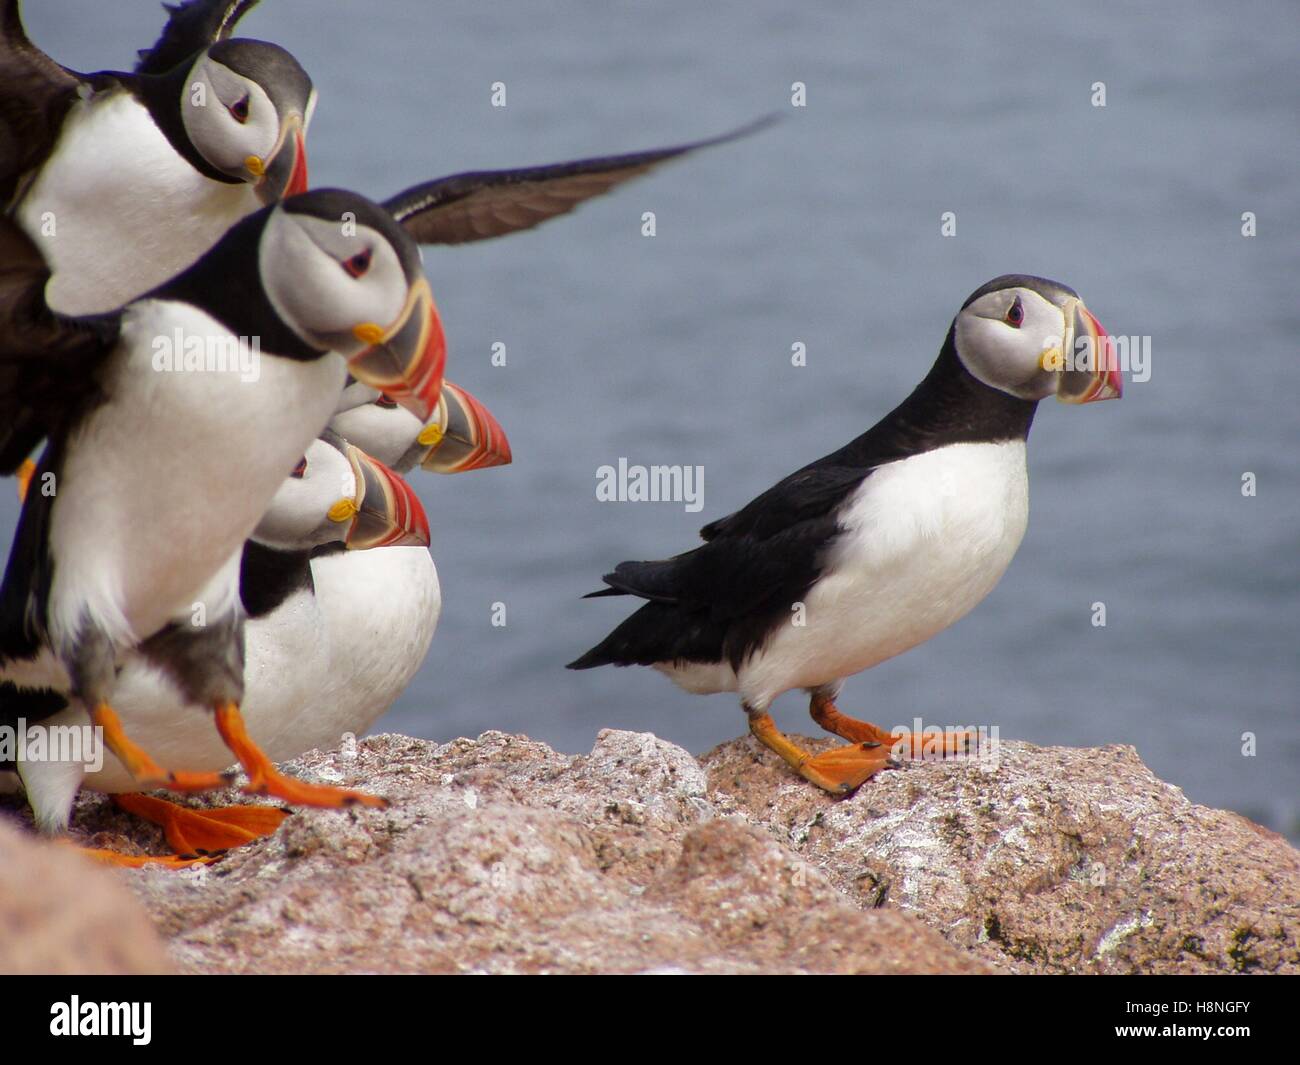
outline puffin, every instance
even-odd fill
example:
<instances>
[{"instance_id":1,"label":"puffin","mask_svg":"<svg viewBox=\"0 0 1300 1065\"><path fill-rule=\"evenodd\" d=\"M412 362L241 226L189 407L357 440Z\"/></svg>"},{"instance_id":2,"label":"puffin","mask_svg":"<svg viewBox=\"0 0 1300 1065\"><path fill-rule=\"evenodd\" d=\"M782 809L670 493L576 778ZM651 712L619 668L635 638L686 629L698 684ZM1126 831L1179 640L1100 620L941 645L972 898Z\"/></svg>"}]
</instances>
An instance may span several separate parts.
<instances>
[{"instance_id":1,"label":"puffin","mask_svg":"<svg viewBox=\"0 0 1300 1065\"><path fill-rule=\"evenodd\" d=\"M941 744L917 734L886 730L841 713L835 703L844 679L919 645L961 619L995 587L1021 543L1028 517L1026 442L1038 403L1049 395L1074 405L1121 396L1122 382L1106 332L1073 289L1053 280L1020 274L996 277L972 293L955 316L933 366L912 393L871 428L844 446L790 474L737 511L702 528L703 545L665 560L621 562L587 598L627 595L646 602L568 668L582 670L609 664L651 666L691 693L737 692L752 735L807 781L834 795L849 794L901 755L964 750L970 735L946 736ZM773 699L796 688L808 692L813 721L849 743L813 756L779 731L768 712Z\"/></svg>"},{"instance_id":2,"label":"puffin","mask_svg":"<svg viewBox=\"0 0 1300 1065\"><path fill-rule=\"evenodd\" d=\"M389 706L424 657L438 619L441 595L428 549L428 517L405 479L328 429L309 448L280 488L241 553L239 595L245 617L245 695L241 710L250 736L273 761L282 761L316 747L333 745L345 731L362 731ZM20 778L39 830L50 835L66 831L75 794L82 787L115 795L119 806L162 825L182 865L197 855L214 855L276 828L286 812L280 807L252 806L190 809L138 792L138 784L122 763L110 758L94 769L89 752L82 761L31 761L1 767ZM112 704L132 726L133 739L170 765L196 772L219 772L231 764L231 753L214 730L203 727L202 706L177 714L184 697L167 673L140 654L125 657L113 687ZM86 726L86 708L52 691L16 690L12 685L0 694L0 716L12 725L22 717L28 729ZM389 581L339 580L334 573L350 574L344 566L317 577L317 557L346 557L380 548L398 555L410 550L428 562L423 569L407 564L369 572L389 574ZM362 656L392 660L404 678L396 692L366 685L371 678L355 668L350 643L362 644ZM405 633L362 623L373 599L384 613L402 614ZM116 864L169 863L174 856L140 859L96 850L95 855Z\"/></svg>"},{"instance_id":3,"label":"puffin","mask_svg":"<svg viewBox=\"0 0 1300 1065\"><path fill-rule=\"evenodd\" d=\"M347 439L361 442L365 450L399 473L406 473L418 466L430 472L449 474L506 465L513 461L509 441L502 427L484 404L468 391L444 379L437 406L425 424L389 397L355 380L348 383L329 427Z\"/></svg>"},{"instance_id":4,"label":"puffin","mask_svg":"<svg viewBox=\"0 0 1300 1065\"><path fill-rule=\"evenodd\" d=\"M202 790L225 785L220 774L167 770L131 739L109 700L122 657L137 653L168 674L190 704L204 706L248 776L246 790L307 805L382 804L379 798L293 780L278 772L249 736L238 707L243 694L243 619L240 604L240 553L283 479L331 417L349 371L426 418L440 394L446 342L416 245L386 210L354 193L325 189L302 194L250 214L178 277L110 314L68 318L51 312L43 297L50 270L28 236L9 218L0 223L0 473L12 473L42 437L49 440L26 498L0 590L0 678L22 688L64 691L83 704L109 747L142 789ZM254 381L215 364L187 362L194 339L222 348L255 337L260 344ZM176 360L160 359L159 341L172 339Z\"/></svg>"},{"instance_id":5,"label":"puffin","mask_svg":"<svg viewBox=\"0 0 1300 1065\"><path fill-rule=\"evenodd\" d=\"M311 80L290 52L270 42L230 37L235 22L251 4L240 0L193 0L172 9L165 31L153 47L141 52L135 71L80 74L63 67L29 42L16 0L0 2L0 200L44 250L53 272L47 296L50 306L63 314L82 315L111 311L182 271L238 221L263 206L307 189L306 133L317 97Z\"/></svg>"},{"instance_id":6,"label":"puffin","mask_svg":"<svg viewBox=\"0 0 1300 1065\"><path fill-rule=\"evenodd\" d=\"M172 7L164 33L130 73L106 71L82 75L63 67L31 43L22 24L18 0L0 1L0 201L45 248L54 272L47 298L57 312L82 315L112 310L161 283L192 263L234 223L269 202L307 190L308 178L305 139L318 96L310 78L290 52L270 42L230 37L235 25L257 0L191 0ZM460 244L530 229L669 161L749 135L773 122L770 116L722 135L668 147L526 167L462 172L418 183L382 201L399 223L421 244Z\"/></svg>"}]
</instances>

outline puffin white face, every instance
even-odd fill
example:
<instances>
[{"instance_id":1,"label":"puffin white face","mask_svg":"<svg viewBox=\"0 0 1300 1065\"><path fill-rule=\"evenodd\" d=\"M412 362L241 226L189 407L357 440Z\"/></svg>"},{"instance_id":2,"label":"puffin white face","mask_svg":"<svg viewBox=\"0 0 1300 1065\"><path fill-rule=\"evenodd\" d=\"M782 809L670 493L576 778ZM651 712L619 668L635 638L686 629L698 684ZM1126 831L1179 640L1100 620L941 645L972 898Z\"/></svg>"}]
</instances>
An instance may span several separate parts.
<instances>
[{"instance_id":1,"label":"puffin white face","mask_svg":"<svg viewBox=\"0 0 1300 1065\"><path fill-rule=\"evenodd\" d=\"M417 497L406 482L391 469L329 431L311 444L295 469L281 485L253 534L260 543L281 549L301 551L329 543L342 543L352 550L389 546L428 546L430 541L427 517Z\"/></svg>"},{"instance_id":2,"label":"puffin white face","mask_svg":"<svg viewBox=\"0 0 1300 1065\"><path fill-rule=\"evenodd\" d=\"M1035 402L1054 394L1063 402L1077 403L1120 396L1122 385L1117 368L1105 363L1109 337L1075 293L1051 282L1044 282L1046 293L1026 285L1010 285L987 292L962 309L955 321L954 339L959 360L978 381L1013 396Z\"/></svg>"},{"instance_id":3,"label":"puffin white face","mask_svg":"<svg viewBox=\"0 0 1300 1065\"><path fill-rule=\"evenodd\" d=\"M261 221L257 255L261 286L281 321L311 348L343 354L354 379L395 399L423 421L438 403L446 361L445 335L432 293L420 267L417 246L386 210L352 193L324 188L293 197L268 210Z\"/></svg>"},{"instance_id":4,"label":"puffin white face","mask_svg":"<svg viewBox=\"0 0 1300 1065\"><path fill-rule=\"evenodd\" d=\"M228 176L251 182L259 181L283 140L280 135L282 122L272 101L260 84L222 64L204 52L199 55L185 84L181 108L182 120L189 140L208 163Z\"/></svg>"},{"instance_id":5,"label":"puffin white face","mask_svg":"<svg viewBox=\"0 0 1300 1065\"><path fill-rule=\"evenodd\" d=\"M424 428L422 421L387 397L356 382L344 389L344 402L328 424L331 429L400 473L413 465L405 460ZM364 393L370 393L368 398L357 401Z\"/></svg>"},{"instance_id":6,"label":"puffin white face","mask_svg":"<svg viewBox=\"0 0 1300 1065\"><path fill-rule=\"evenodd\" d=\"M356 505L357 481L351 464L341 451L322 440L315 440L308 448L306 453L290 476L282 483L254 533L254 538L267 545L290 550L303 550L344 538L348 525L330 520L330 514L345 512Z\"/></svg>"},{"instance_id":7,"label":"puffin white face","mask_svg":"<svg viewBox=\"0 0 1300 1065\"><path fill-rule=\"evenodd\" d=\"M259 264L263 286L279 317L306 342L322 350L333 350L349 357L365 349L376 338L364 336L367 324L380 327L399 321L407 305L410 287L395 249L385 235L359 222L332 221L313 215L286 211L280 206L272 211L259 244Z\"/></svg>"}]
</instances>

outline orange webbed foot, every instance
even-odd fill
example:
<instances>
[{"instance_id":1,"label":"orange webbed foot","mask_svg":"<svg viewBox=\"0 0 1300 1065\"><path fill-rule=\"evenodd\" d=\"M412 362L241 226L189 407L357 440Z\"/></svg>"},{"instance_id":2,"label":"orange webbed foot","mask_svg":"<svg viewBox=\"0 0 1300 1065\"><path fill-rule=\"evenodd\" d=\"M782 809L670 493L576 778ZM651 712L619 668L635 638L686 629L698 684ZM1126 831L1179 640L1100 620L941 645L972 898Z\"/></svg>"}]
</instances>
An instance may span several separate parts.
<instances>
[{"instance_id":1,"label":"orange webbed foot","mask_svg":"<svg viewBox=\"0 0 1300 1065\"><path fill-rule=\"evenodd\" d=\"M813 695L810 704L810 714L822 728L853 743L877 743L887 748L895 758L949 757L973 751L978 743L977 733L969 730L939 733L888 732L869 722L862 721L841 713L829 696L819 693Z\"/></svg>"},{"instance_id":2,"label":"orange webbed foot","mask_svg":"<svg viewBox=\"0 0 1300 1065\"><path fill-rule=\"evenodd\" d=\"M897 766L886 746L873 742L862 742L835 748L805 759L797 768L799 773L812 783L833 794L850 794L881 770Z\"/></svg>"},{"instance_id":3,"label":"orange webbed foot","mask_svg":"<svg viewBox=\"0 0 1300 1065\"><path fill-rule=\"evenodd\" d=\"M115 805L162 827L169 845L179 854L217 855L274 833L291 811L279 807L258 805L240 805L201 809L183 807L160 798L136 793L113 795Z\"/></svg>"}]
</instances>

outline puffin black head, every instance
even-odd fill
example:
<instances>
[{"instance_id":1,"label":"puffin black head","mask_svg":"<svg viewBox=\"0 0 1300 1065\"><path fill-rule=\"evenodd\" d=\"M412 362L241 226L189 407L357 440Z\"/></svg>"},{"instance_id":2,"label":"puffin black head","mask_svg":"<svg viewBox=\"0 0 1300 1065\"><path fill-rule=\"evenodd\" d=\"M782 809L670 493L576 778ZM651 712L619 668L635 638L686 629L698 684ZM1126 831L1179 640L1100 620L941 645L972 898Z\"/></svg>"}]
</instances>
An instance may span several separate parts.
<instances>
[{"instance_id":1,"label":"puffin black head","mask_svg":"<svg viewBox=\"0 0 1300 1065\"><path fill-rule=\"evenodd\" d=\"M396 399L423 421L439 402L447 351L441 321L421 266L418 246L385 209L354 193L324 188L293 197L268 211L258 242L258 260L261 285L278 318L311 346L344 354L352 377Z\"/></svg>"},{"instance_id":2,"label":"puffin black head","mask_svg":"<svg viewBox=\"0 0 1300 1065\"><path fill-rule=\"evenodd\" d=\"M1081 403L1121 396L1122 381L1106 331L1087 309L1075 291L1057 282L1028 275L1003 275L981 286L967 299L953 324L953 339L958 358L969 373L984 384L1021 399L1035 402L1053 394L1062 402Z\"/></svg>"},{"instance_id":3,"label":"puffin black head","mask_svg":"<svg viewBox=\"0 0 1300 1065\"><path fill-rule=\"evenodd\" d=\"M316 101L311 80L292 54L275 44L251 39L228 39L206 47L165 79L173 93L179 92L180 119L186 141L206 164L226 179L254 183L259 198L266 204L307 190L305 134Z\"/></svg>"}]
</instances>

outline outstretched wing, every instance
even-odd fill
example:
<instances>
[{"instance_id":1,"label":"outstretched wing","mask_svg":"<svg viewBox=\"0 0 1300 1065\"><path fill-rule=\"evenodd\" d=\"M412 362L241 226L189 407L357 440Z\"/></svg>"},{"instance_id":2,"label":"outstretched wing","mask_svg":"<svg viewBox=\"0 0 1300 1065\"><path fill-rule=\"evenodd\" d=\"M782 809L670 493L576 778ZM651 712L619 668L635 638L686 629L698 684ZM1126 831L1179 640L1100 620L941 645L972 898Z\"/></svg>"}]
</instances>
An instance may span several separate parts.
<instances>
[{"instance_id":1,"label":"outstretched wing","mask_svg":"<svg viewBox=\"0 0 1300 1065\"><path fill-rule=\"evenodd\" d=\"M72 319L54 314L45 302L44 289L51 272L34 243L12 218L0 216L0 474L12 474L43 438L55 435L98 396L97 370L117 343L121 316L114 314Z\"/></svg>"},{"instance_id":2,"label":"outstretched wing","mask_svg":"<svg viewBox=\"0 0 1300 1065\"><path fill-rule=\"evenodd\" d=\"M673 147L519 169L467 172L422 183L390 198L383 204L418 242L428 244L454 244L482 240L532 228L653 169L663 163L698 150L736 140L773 124L770 116L721 136Z\"/></svg>"},{"instance_id":3,"label":"outstretched wing","mask_svg":"<svg viewBox=\"0 0 1300 1065\"><path fill-rule=\"evenodd\" d=\"M200 50L229 37L238 22L259 0L183 0L178 4L163 4L170 15L161 35L150 49L140 50L135 70L136 74L153 75L166 73Z\"/></svg>"},{"instance_id":4,"label":"outstretched wing","mask_svg":"<svg viewBox=\"0 0 1300 1065\"><path fill-rule=\"evenodd\" d=\"M58 64L29 40L22 22L18 0L0 0L0 204L7 205L14 199L22 175L47 157L56 141L68 109L75 100L80 82L79 76Z\"/></svg>"}]
</instances>

